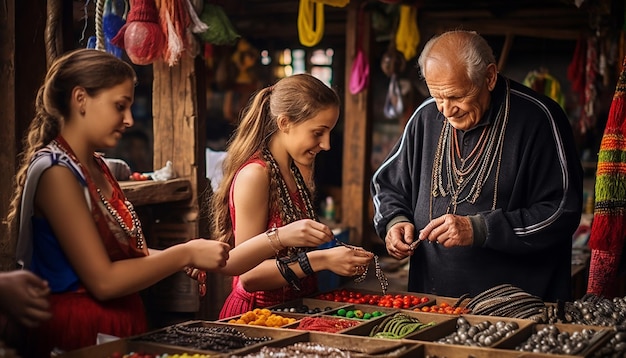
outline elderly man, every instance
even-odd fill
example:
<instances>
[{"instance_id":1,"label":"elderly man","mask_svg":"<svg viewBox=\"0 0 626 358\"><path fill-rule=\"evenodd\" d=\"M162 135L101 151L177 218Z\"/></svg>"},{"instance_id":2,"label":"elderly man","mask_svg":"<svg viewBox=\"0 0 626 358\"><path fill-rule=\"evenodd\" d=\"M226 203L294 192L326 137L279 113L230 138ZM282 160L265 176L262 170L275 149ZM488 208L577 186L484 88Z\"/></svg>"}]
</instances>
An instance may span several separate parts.
<instances>
[{"instance_id":1,"label":"elderly man","mask_svg":"<svg viewBox=\"0 0 626 358\"><path fill-rule=\"evenodd\" d=\"M498 73L493 52L483 37L472 31L450 31L433 38L425 45L418 62L431 96L420 105L409 120L401 137L373 177L371 187L375 210L374 224L390 255L398 259L411 256L408 284L409 291L456 297L466 294L473 296L497 284L510 283L547 301L570 300L571 237L579 223L582 207L582 169L567 116L556 102Z\"/></svg>"}]
</instances>

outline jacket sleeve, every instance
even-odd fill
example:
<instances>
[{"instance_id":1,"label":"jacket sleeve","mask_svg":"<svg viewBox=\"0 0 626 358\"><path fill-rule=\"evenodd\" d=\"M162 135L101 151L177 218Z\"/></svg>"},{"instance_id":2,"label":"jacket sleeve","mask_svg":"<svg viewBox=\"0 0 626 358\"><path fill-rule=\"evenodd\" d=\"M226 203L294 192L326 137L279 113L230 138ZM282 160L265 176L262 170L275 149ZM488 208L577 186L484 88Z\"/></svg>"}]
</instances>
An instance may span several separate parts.
<instances>
[{"instance_id":1,"label":"jacket sleeve","mask_svg":"<svg viewBox=\"0 0 626 358\"><path fill-rule=\"evenodd\" d=\"M381 238L385 237L387 224L398 217L404 217L412 222L415 197L414 191L418 184L413 182L414 174L420 172L414 167L416 152L420 144L419 136L416 132L419 113L419 107L409 120L401 136L383 162L373 175L370 187L374 208L374 225L376 232Z\"/></svg>"}]
</instances>

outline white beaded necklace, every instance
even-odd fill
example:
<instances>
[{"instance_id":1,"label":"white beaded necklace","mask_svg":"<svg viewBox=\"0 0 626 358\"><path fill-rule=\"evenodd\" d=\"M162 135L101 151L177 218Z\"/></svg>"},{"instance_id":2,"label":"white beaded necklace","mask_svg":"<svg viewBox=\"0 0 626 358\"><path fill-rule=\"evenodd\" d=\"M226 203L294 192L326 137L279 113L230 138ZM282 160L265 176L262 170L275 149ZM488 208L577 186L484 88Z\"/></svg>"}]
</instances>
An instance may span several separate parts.
<instances>
[{"instance_id":1,"label":"white beaded necklace","mask_svg":"<svg viewBox=\"0 0 626 358\"><path fill-rule=\"evenodd\" d=\"M143 249L144 245L144 236L141 224L131 202L127 200L124 201L125 206L126 206L131 217L131 223L132 227L129 227L125 222L119 213L102 194L100 189L98 187L97 191L99 195L101 201L104 205L111 216L115 219L118 224L129 237L136 237L136 247L139 249Z\"/></svg>"},{"instance_id":2,"label":"white beaded necklace","mask_svg":"<svg viewBox=\"0 0 626 358\"><path fill-rule=\"evenodd\" d=\"M131 202L127 200L124 201L124 205L126 206L131 218L131 227L128 226L120 214L110 203L104 196L99 188L95 188L99 196L100 200L109 213L115 220L129 238L136 238L136 249L143 249L145 240L141 224L137 215ZM88 171L84 168L82 164L62 137L60 137L55 141L58 147L79 166L85 177L90 179Z\"/></svg>"}]
</instances>

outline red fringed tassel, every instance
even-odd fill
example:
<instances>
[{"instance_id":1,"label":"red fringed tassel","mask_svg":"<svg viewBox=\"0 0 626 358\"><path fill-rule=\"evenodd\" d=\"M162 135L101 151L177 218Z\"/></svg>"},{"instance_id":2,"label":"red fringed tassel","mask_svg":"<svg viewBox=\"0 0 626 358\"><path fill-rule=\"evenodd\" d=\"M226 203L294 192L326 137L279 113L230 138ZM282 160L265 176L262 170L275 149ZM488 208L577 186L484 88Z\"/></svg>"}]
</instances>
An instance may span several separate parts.
<instances>
[{"instance_id":1,"label":"red fringed tassel","mask_svg":"<svg viewBox=\"0 0 626 358\"><path fill-rule=\"evenodd\" d=\"M140 65L147 65L159 58L165 45L165 37L159 25L159 17L154 0L131 0L131 5L126 24L122 27L118 33L111 41L114 45L124 49L133 63Z\"/></svg>"}]
</instances>

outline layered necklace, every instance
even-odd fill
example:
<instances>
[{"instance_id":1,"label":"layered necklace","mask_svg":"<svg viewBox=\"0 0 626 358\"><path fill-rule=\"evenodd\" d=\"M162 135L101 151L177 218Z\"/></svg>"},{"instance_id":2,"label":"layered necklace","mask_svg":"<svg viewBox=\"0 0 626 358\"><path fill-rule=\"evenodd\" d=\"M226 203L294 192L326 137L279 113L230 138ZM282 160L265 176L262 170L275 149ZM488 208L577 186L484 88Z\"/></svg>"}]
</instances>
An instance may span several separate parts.
<instances>
[{"instance_id":1,"label":"layered necklace","mask_svg":"<svg viewBox=\"0 0 626 358\"><path fill-rule=\"evenodd\" d=\"M268 163L271 175L277 184L278 198L278 205L281 218L283 225L305 218L309 218L315 220L319 220L312 203L311 196L299 169L296 164L292 161L290 169L295 181L298 193L304 204L304 213L301 209L293 200L288 188L287 184L274 157L266 146L262 151L263 159ZM290 248L288 250L288 254L296 254L301 251L305 251L305 248Z\"/></svg>"},{"instance_id":2,"label":"layered necklace","mask_svg":"<svg viewBox=\"0 0 626 358\"><path fill-rule=\"evenodd\" d=\"M281 219L284 225L300 219L306 216L311 219L319 221L311 200L311 196L303 178L296 164L292 161L290 168L296 183L297 190L305 206L306 212L302 213L299 207L293 202L287 185L281 173L278 165L275 159L267 147L262 150L263 159L268 163L272 177L276 179L278 183L279 203L280 207ZM376 276L380 283L384 295L388 286L388 281L382 269L377 255L374 255ZM353 250L364 250L363 248L347 244L335 238L335 243L339 245L345 246ZM293 256L302 251L307 251L307 248L290 248L288 250L288 255ZM365 280L368 272L366 266L363 273L354 280L359 283Z\"/></svg>"},{"instance_id":3,"label":"layered necklace","mask_svg":"<svg viewBox=\"0 0 626 358\"><path fill-rule=\"evenodd\" d=\"M136 239L136 248L140 250L144 248L145 239L140 220L137 215L131 202L126 199L125 198L124 203L130 216L130 227L125 221L119 212L104 196L99 188L95 188L95 185L90 177L89 173L83 166L65 140L60 136L54 140L59 148L72 160L79 166L84 175L89 186L96 190L103 205L116 222L128 237ZM115 192L115 186L112 182L113 191ZM98 160L98 164L102 167L102 163ZM108 178L108 177L105 173L105 177Z\"/></svg>"},{"instance_id":4,"label":"layered necklace","mask_svg":"<svg viewBox=\"0 0 626 358\"><path fill-rule=\"evenodd\" d=\"M143 249L144 245L144 236L141 224L132 204L129 200L124 200L124 205L126 206L131 218L131 227L128 226L120 214L104 196L99 188L97 190L101 201L111 216L112 216L128 237L132 237L136 238L136 245L137 249Z\"/></svg>"},{"instance_id":5,"label":"layered necklace","mask_svg":"<svg viewBox=\"0 0 626 358\"><path fill-rule=\"evenodd\" d=\"M450 202L445 213L455 213L459 204L466 202L474 204L479 197L494 167L496 171L495 176L492 206L492 210L496 208L497 196L497 189L506 129L509 117L510 101L510 86L508 80L505 80L506 86L505 98L499 109L495 119L492 123L484 127L477 143L467 156L463 158L458 142L457 131L449 122L445 121L437 144L432 173L430 205L430 217L432 221L433 211L433 197L450 197Z\"/></svg>"}]
</instances>

